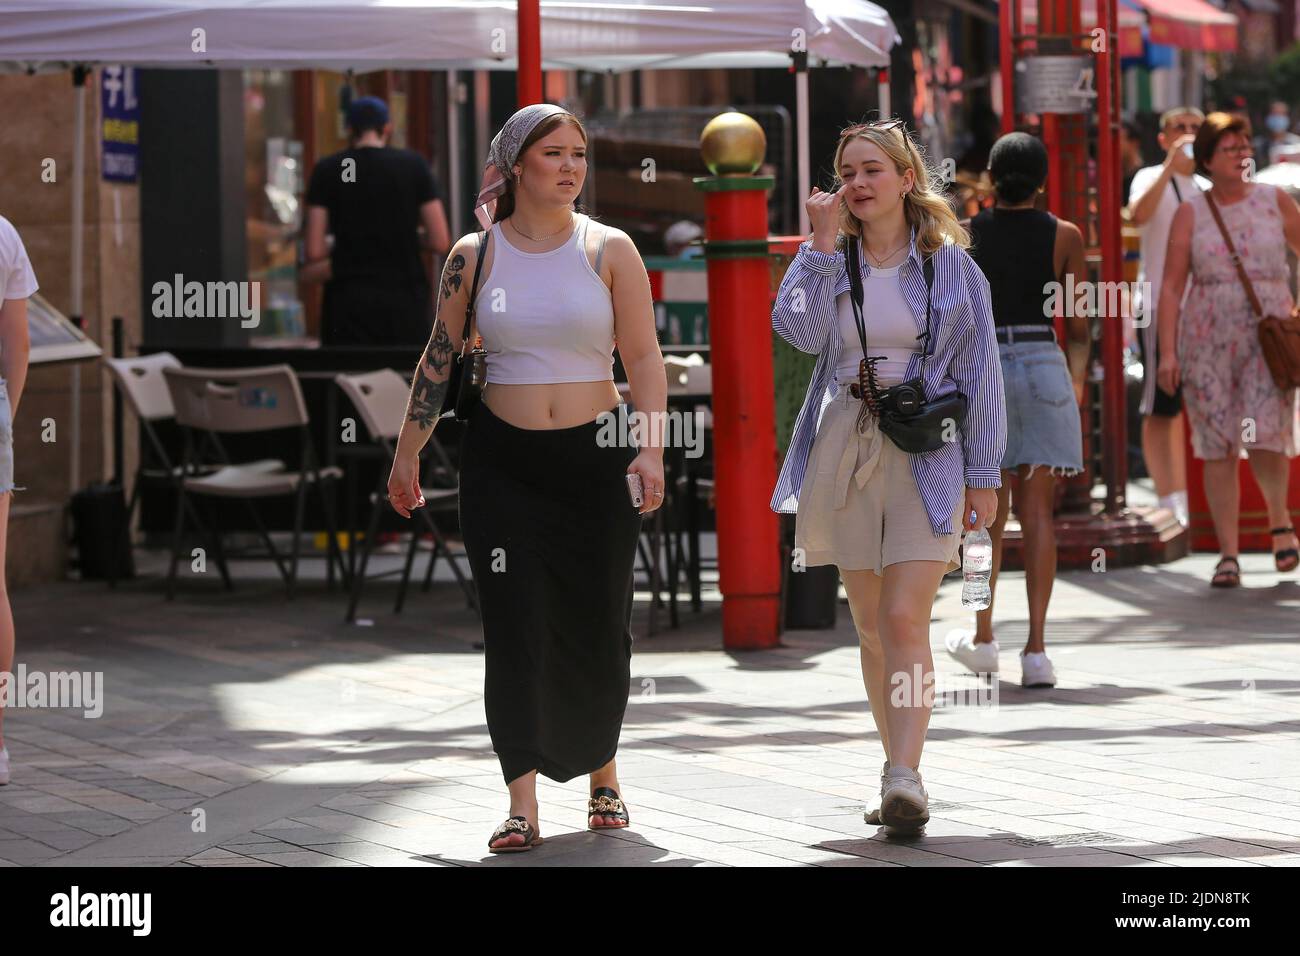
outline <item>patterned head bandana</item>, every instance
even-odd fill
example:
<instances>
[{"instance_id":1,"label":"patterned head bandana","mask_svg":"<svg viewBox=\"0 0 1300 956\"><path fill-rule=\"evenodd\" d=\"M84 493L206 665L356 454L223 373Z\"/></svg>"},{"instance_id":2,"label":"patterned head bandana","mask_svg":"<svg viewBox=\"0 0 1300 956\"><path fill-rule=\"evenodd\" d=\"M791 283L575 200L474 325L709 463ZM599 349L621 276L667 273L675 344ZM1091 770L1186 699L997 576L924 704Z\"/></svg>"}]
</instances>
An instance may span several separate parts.
<instances>
[{"instance_id":1,"label":"patterned head bandana","mask_svg":"<svg viewBox=\"0 0 1300 956\"><path fill-rule=\"evenodd\" d=\"M526 139L539 123L557 114L572 115L568 111L554 104L542 103L527 106L514 113L492 140L479 193L475 205L475 215L485 230L491 227L498 197L505 192L508 178Z\"/></svg>"}]
</instances>

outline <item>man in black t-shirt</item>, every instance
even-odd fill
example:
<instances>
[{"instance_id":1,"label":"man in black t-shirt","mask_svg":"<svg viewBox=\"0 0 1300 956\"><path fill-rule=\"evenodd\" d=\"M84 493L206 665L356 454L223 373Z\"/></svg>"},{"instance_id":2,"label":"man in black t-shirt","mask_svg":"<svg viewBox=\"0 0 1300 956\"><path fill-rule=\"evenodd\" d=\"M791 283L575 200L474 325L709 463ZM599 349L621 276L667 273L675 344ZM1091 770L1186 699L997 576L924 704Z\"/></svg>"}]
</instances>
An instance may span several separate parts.
<instances>
[{"instance_id":1,"label":"man in black t-shirt","mask_svg":"<svg viewBox=\"0 0 1300 956\"><path fill-rule=\"evenodd\" d=\"M433 314L430 282L422 260L422 248L430 248L441 255L450 248L450 236L440 192L427 162L415 152L386 146L392 128L385 103L376 97L362 97L352 102L346 117L354 145L317 162L307 192L306 260L303 278L325 280L321 329L322 345L388 345L422 347L430 336ZM333 234L333 248L326 247L326 232Z\"/></svg>"}]
</instances>

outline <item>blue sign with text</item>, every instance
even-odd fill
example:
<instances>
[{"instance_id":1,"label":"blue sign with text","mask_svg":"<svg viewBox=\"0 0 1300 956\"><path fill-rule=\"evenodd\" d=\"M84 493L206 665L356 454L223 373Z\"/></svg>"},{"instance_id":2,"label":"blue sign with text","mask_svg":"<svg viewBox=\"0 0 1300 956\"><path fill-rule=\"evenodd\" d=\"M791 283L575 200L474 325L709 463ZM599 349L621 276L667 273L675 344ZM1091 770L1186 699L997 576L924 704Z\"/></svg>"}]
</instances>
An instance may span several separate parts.
<instances>
[{"instance_id":1,"label":"blue sign with text","mask_svg":"<svg viewBox=\"0 0 1300 956\"><path fill-rule=\"evenodd\" d=\"M139 165L139 103L136 91L136 71L134 67L104 66L101 72L101 161L102 179L109 181L132 183L138 181Z\"/></svg>"}]
</instances>

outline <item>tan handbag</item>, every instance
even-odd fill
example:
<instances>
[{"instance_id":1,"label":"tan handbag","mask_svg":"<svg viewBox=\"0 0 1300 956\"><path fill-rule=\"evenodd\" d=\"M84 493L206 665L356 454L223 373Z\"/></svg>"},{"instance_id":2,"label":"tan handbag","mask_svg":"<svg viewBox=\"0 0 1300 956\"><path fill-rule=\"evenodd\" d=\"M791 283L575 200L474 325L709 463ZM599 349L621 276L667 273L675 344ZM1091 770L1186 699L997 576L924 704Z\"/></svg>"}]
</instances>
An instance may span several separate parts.
<instances>
[{"instance_id":1,"label":"tan handbag","mask_svg":"<svg viewBox=\"0 0 1300 956\"><path fill-rule=\"evenodd\" d=\"M1213 197L1206 190L1205 198L1219 228L1243 284L1253 310L1260 320L1257 329L1264 358L1277 387L1284 390L1300 386L1300 308L1294 308L1288 317L1265 316L1243 264L1236 251Z\"/></svg>"}]
</instances>

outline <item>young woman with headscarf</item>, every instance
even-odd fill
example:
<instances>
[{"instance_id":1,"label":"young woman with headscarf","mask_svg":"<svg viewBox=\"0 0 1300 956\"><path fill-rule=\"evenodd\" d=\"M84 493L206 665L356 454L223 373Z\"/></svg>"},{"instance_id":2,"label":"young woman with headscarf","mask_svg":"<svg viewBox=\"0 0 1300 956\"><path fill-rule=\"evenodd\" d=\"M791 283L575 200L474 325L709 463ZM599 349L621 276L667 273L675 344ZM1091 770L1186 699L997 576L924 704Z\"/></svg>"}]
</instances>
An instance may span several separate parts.
<instances>
[{"instance_id":1,"label":"young woman with headscarf","mask_svg":"<svg viewBox=\"0 0 1300 956\"><path fill-rule=\"evenodd\" d=\"M540 844L536 779L539 773L561 782L590 774L589 828L627 827L630 818L620 796L615 757L629 692L633 563L643 515L660 506L664 496L663 445L654 435L630 435L611 370L616 339L637 410L661 419L666 405L666 376L656 334L648 275L636 247L624 232L601 225L574 209L588 171L586 132L577 118L556 105L536 104L516 111L493 140L476 213L488 232L480 251L478 233L457 241L444 270L434 331L416 376L388 487L391 504L404 517L421 504L418 458L442 407L453 358L460 352L472 280L481 250L483 264L470 337L480 336L486 352L486 386L467 426L461 452L459 517L480 600L486 649L485 706L489 732L510 794L509 817L488 840L491 852L519 852ZM626 475L640 475L645 504L632 506ZM610 414L622 423L615 442L608 441Z\"/></svg>"}]
</instances>

